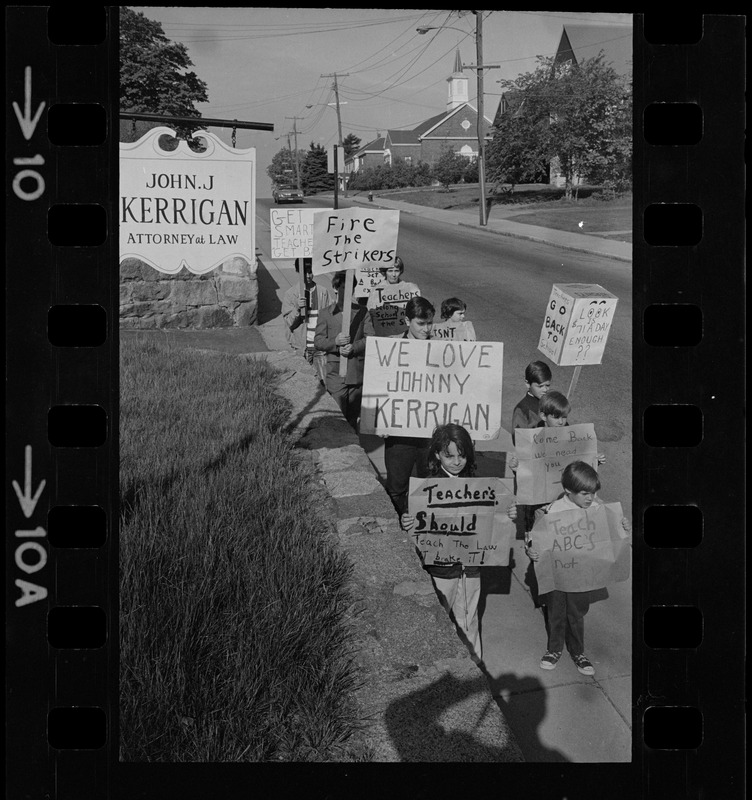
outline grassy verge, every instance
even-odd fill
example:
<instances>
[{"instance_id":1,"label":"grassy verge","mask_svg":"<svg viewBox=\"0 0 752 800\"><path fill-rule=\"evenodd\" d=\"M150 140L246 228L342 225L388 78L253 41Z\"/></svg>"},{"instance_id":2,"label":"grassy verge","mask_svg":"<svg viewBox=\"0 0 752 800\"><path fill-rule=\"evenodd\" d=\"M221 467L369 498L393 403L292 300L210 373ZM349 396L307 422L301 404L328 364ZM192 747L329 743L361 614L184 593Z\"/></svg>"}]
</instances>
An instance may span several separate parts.
<instances>
[{"instance_id":1,"label":"grassy verge","mask_svg":"<svg viewBox=\"0 0 752 800\"><path fill-rule=\"evenodd\" d=\"M580 187L577 200L566 200L564 188L540 184L518 185L513 193L491 196L489 186L487 198L490 202L489 219L502 216L520 223L537 225L548 228L588 234L593 233L626 242L632 242L632 195L627 194L609 199L600 198L596 187ZM419 205L446 210L472 210L477 212L479 197L478 185L457 184L447 190L435 187L377 192L376 194Z\"/></svg>"},{"instance_id":2,"label":"grassy verge","mask_svg":"<svg viewBox=\"0 0 752 800\"><path fill-rule=\"evenodd\" d=\"M351 696L358 683L349 624L351 564L331 539L331 524L322 509L323 492L283 432L290 410L274 390L275 372L266 362L168 348L164 343L127 340L121 347L121 411L120 646L121 760L129 761L350 761L362 758L350 745L359 722Z\"/></svg>"}]
</instances>

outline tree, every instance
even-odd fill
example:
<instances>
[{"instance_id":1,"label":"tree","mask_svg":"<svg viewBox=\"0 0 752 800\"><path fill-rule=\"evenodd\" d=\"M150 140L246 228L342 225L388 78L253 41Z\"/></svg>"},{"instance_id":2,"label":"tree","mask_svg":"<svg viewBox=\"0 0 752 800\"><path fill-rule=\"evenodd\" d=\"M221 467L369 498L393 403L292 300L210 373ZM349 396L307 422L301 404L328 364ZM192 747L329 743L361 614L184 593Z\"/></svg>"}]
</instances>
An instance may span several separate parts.
<instances>
[{"instance_id":1,"label":"tree","mask_svg":"<svg viewBox=\"0 0 752 800\"><path fill-rule=\"evenodd\" d=\"M291 185L296 184L296 170L295 151L291 151L288 147L284 147L274 155L267 169L267 173L270 179L274 183L285 182ZM298 150L298 160L301 170L301 179L302 181L303 165L307 155L305 151Z\"/></svg>"},{"instance_id":2,"label":"tree","mask_svg":"<svg viewBox=\"0 0 752 800\"><path fill-rule=\"evenodd\" d=\"M188 55L186 46L181 43L172 42L165 36L161 24L147 18L144 14L125 7L120 7L120 28L119 43L120 65L120 110L125 111L192 117L201 117L201 112L195 107L195 103L208 101L207 84L187 69L193 64ZM180 129L180 135L186 135L200 126L190 129ZM156 123L146 123L141 130L154 127Z\"/></svg>"},{"instance_id":3,"label":"tree","mask_svg":"<svg viewBox=\"0 0 752 800\"><path fill-rule=\"evenodd\" d=\"M462 181L465 183L478 183L479 179L479 175L478 160L476 156L466 161L462 175Z\"/></svg>"},{"instance_id":4,"label":"tree","mask_svg":"<svg viewBox=\"0 0 752 800\"><path fill-rule=\"evenodd\" d=\"M493 137L486 149L487 180L496 184L509 183L513 192L515 184L534 182L545 168L545 158L541 154L541 144L537 140L540 133L535 120L531 116L508 113L502 115L498 123L494 126Z\"/></svg>"},{"instance_id":5,"label":"tree","mask_svg":"<svg viewBox=\"0 0 752 800\"><path fill-rule=\"evenodd\" d=\"M571 198L575 178L598 174L605 180L614 170L623 177L625 170L631 170L631 104L629 83L620 77L611 66L607 65L602 52L595 57L573 65L555 66L552 59L539 57L538 67L532 72L523 74L513 81L502 81L502 86L515 97L516 110L504 115L500 124L496 126L490 149L492 172L501 175L506 174L518 178L534 169L536 164L556 160L565 180L565 195Z\"/></svg>"},{"instance_id":6,"label":"tree","mask_svg":"<svg viewBox=\"0 0 752 800\"><path fill-rule=\"evenodd\" d=\"M327 150L321 145L311 142L301 167L301 178L303 188L306 194L314 194L321 191L334 189L334 175L327 172Z\"/></svg>"},{"instance_id":7,"label":"tree","mask_svg":"<svg viewBox=\"0 0 752 800\"><path fill-rule=\"evenodd\" d=\"M452 183L458 183L461 179L467 164L466 159L459 155L449 148L445 148L434 165L433 170L433 175L441 184L447 190Z\"/></svg>"},{"instance_id":8,"label":"tree","mask_svg":"<svg viewBox=\"0 0 752 800\"><path fill-rule=\"evenodd\" d=\"M346 158L350 156L359 149L362 140L353 133L349 133L343 140L343 146Z\"/></svg>"}]
</instances>

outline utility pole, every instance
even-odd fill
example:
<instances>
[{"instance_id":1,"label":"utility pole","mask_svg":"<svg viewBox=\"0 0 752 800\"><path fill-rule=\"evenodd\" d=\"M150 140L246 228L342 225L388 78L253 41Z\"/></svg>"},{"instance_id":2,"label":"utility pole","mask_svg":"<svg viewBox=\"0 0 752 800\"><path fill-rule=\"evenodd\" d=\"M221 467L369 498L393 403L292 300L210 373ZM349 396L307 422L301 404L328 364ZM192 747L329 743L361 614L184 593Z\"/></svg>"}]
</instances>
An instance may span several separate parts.
<instances>
[{"instance_id":1,"label":"utility pole","mask_svg":"<svg viewBox=\"0 0 752 800\"><path fill-rule=\"evenodd\" d=\"M297 132L296 123L297 119L304 119L301 117L292 116L294 117L285 117L285 119L293 119L293 132L295 144L295 160L296 176L297 188L302 191L300 174L299 155L297 139ZM288 145L289 143L289 137L288 139Z\"/></svg>"},{"instance_id":2,"label":"utility pole","mask_svg":"<svg viewBox=\"0 0 752 800\"><path fill-rule=\"evenodd\" d=\"M344 173L344 150L342 133L340 109L340 104L338 92L337 74L336 72L332 74L320 75L324 78L333 77L334 81L333 86L336 102L336 107L338 130L338 134L339 146L342 152L343 170L342 182L343 186L344 196L347 197L346 177ZM344 77L349 76L349 73L340 74Z\"/></svg>"},{"instance_id":3,"label":"utility pole","mask_svg":"<svg viewBox=\"0 0 752 800\"><path fill-rule=\"evenodd\" d=\"M485 190L485 134L483 129L484 125L484 104L483 69L501 68L497 66L483 66L482 37L482 11L472 11L476 18L476 43L477 65L468 65L468 68L477 70L477 95L478 113L477 126L478 148L478 170L480 195L479 200L480 226L487 226Z\"/></svg>"}]
</instances>

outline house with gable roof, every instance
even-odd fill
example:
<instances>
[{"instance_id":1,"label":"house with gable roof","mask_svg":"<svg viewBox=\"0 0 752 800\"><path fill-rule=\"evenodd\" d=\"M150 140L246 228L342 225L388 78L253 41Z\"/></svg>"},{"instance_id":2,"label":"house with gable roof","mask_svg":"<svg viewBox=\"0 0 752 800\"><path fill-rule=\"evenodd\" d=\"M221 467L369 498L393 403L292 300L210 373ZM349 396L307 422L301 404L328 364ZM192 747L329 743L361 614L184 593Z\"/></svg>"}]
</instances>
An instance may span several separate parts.
<instances>
[{"instance_id":1,"label":"house with gable roof","mask_svg":"<svg viewBox=\"0 0 752 800\"><path fill-rule=\"evenodd\" d=\"M391 165L395 159L404 159L406 163L414 165L423 162L433 165L439 158L444 149L448 147L469 160L478 157L477 125L478 115L477 107L469 102L468 78L464 73L459 51L457 49L453 73L447 78L448 88L447 106L444 111L429 118L411 130L389 129L384 135L361 147L345 160L345 173L355 172L366 166L374 166L379 163ZM492 121L484 115L484 132L487 141L491 138Z\"/></svg>"},{"instance_id":2,"label":"house with gable roof","mask_svg":"<svg viewBox=\"0 0 752 800\"><path fill-rule=\"evenodd\" d=\"M633 28L631 24L611 24L581 23L563 25L559 43L554 56L553 69L565 69L596 56L602 51L605 63L611 66L621 77L632 73L632 46ZM502 114L517 113L522 105L519 93L512 90L502 94L494 120L494 125L498 122ZM560 186L566 182L559 169L558 160L554 159L549 166L549 183Z\"/></svg>"}]
</instances>

